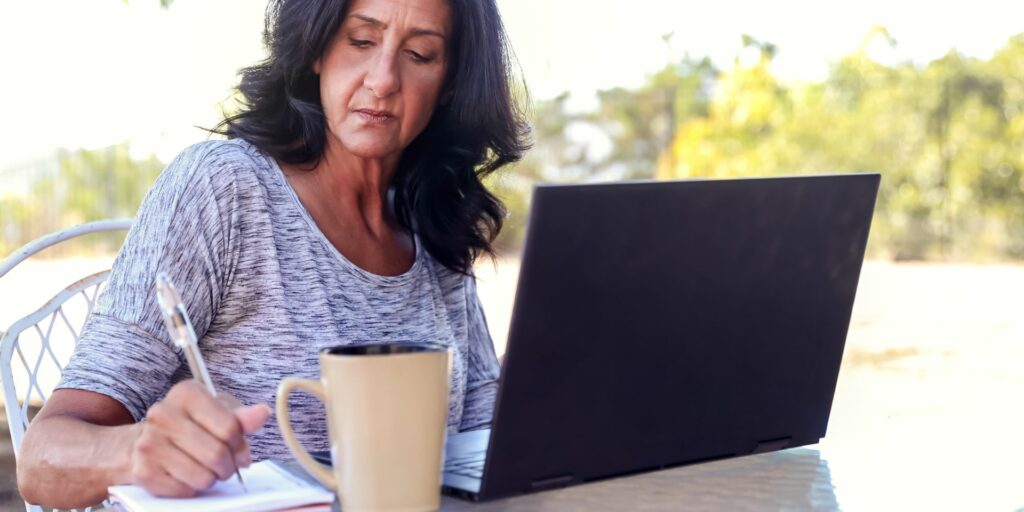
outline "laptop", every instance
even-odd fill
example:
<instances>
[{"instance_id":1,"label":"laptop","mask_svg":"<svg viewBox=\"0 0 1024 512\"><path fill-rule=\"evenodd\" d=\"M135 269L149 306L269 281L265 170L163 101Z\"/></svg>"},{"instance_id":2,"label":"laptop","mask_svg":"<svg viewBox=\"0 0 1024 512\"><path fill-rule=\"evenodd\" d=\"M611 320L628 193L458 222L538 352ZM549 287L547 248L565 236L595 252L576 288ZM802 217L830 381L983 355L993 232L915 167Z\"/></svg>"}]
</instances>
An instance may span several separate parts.
<instances>
[{"instance_id":1,"label":"laptop","mask_svg":"<svg viewBox=\"0 0 1024 512\"><path fill-rule=\"evenodd\" d=\"M491 429L448 435L443 492L479 502L653 470L816 443L825 435L880 179L878 173L722 180L559 185L536 186Z\"/></svg>"}]
</instances>

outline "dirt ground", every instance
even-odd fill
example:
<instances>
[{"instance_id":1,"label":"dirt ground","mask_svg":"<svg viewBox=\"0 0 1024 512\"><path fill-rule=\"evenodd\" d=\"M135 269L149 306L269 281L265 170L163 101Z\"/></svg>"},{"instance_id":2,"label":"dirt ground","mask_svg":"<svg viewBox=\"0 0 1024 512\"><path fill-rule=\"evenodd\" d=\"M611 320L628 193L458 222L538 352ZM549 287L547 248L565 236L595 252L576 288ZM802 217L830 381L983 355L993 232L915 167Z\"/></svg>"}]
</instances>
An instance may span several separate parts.
<instances>
[{"instance_id":1,"label":"dirt ground","mask_svg":"<svg viewBox=\"0 0 1024 512\"><path fill-rule=\"evenodd\" d=\"M1024 448L1019 436L1024 429L1024 279L1024 265L908 264L868 261L863 271L827 437L819 444L823 458L829 459L838 501L844 509L871 510L884 503L889 510L903 504L913 510L915 493L933 493L944 485L987 490L964 504L967 509L1014 509L1024 505L1019 485ZM0 280L0 326L6 326L57 291L61 285L109 264L109 258L33 262ZM495 267L485 263L479 267L479 290L498 353L503 353L518 271L518 261L508 258ZM0 510L20 510L13 484L13 460L7 433L2 431L0 451Z\"/></svg>"}]
</instances>

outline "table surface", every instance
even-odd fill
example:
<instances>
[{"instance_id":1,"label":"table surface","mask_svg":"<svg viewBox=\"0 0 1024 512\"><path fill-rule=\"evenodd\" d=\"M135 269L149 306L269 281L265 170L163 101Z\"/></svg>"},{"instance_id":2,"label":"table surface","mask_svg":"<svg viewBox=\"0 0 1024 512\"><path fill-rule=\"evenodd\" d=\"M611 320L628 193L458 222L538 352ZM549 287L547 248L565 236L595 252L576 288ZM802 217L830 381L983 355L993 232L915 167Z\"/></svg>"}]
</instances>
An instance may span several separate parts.
<instances>
[{"instance_id":1,"label":"table surface","mask_svg":"<svg viewBox=\"0 0 1024 512\"><path fill-rule=\"evenodd\" d=\"M488 502L476 503L448 496L442 498L441 511L499 512L640 510L656 512L660 511L867 510L997 510L1024 512L1024 460L1019 443L1002 452L979 448L970 457L948 447L936 447L929 455L914 450L915 443L907 441L907 452L883 454L871 450L846 451L842 444L838 449L826 443L760 454L689 465ZM296 471L302 471L292 462L287 464Z\"/></svg>"},{"instance_id":2,"label":"table surface","mask_svg":"<svg viewBox=\"0 0 1024 512\"><path fill-rule=\"evenodd\" d=\"M708 510L839 510L828 465L815 447L806 447L690 465L487 502L478 503L447 496L442 496L441 511L501 512L635 510L653 511ZM295 462L287 462L286 466L296 474L302 471ZM335 504L334 511L341 509Z\"/></svg>"},{"instance_id":3,"label":"table surface","mask_svg":"<svg viewBox=\"0 0 1024 512\"><path fill-rule=\"evenodd\" d=\"M839 505L834 491L828 463L816 448L797 448L787 450L692 465L590 483L583 485L483 503L473 503L446 496L442 502L441 511L508 512L551 510L566 511L627 510L661 511L700 510L839 510Z\"/></svg>"},{"instance_id":4,"label":"table surface","mask_svg":"<svg viewBox=\"0 0 1024 512\"><path fill-rule=\"evenodd\" d=\"M915 436L877 434L874 443L829 442L828 437L820 444L760 454L695 464L483 503L475 503L448 496L442 498L441 511L506 512L548 511L618 511L622 510L667 511L861 510L870 511L905 510L996 510L1024 512L1024 441L1002 442L999 450L979 437L974 443L942 444L933 442L943 429L939 427Z\"/></svg>"}]
</instances>

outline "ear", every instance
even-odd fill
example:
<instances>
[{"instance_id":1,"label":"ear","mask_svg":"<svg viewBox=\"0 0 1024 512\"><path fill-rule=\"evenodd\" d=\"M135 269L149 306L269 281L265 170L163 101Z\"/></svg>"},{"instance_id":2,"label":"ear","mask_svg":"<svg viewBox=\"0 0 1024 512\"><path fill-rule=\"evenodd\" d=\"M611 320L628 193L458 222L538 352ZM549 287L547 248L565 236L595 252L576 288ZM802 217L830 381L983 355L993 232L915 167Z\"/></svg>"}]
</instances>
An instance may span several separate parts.
<instances>
[{"instance_id":1,"label":"ear","mask_svg":"<svg viewBox=\"0 0 1024 512\"><path fill-rule=\"evenodd\" d=\"M321 71L321 59L319 58L315 61L314 61L312 69L313 69L314 74L319 75L320 75Z\"/></svg>"}]
</instances>

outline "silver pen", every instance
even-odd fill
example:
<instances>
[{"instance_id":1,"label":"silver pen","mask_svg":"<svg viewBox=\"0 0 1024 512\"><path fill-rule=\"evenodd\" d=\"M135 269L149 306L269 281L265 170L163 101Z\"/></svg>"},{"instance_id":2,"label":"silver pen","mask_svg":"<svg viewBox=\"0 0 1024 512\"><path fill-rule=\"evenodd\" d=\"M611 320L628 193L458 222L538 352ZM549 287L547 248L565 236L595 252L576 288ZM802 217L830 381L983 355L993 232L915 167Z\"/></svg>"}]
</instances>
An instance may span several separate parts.
<instances>
[{"instance_id":1,"label":"silver pen","mask_svg":"<svg viewBox=\"0 0 1024 512\"><path fill-rule=\"evenodd\" d=\"M156 289L157 301L166 327L174 343L180 347L184 353L194 378L203 383L212 396L216 396L217 392L210 378L198 347L198 340L185 307L176 289L165 272L159 272L156 278ZM243 489L247 491L237 464L232 457L236 475Z\"/></svg>"}]
</instances>

